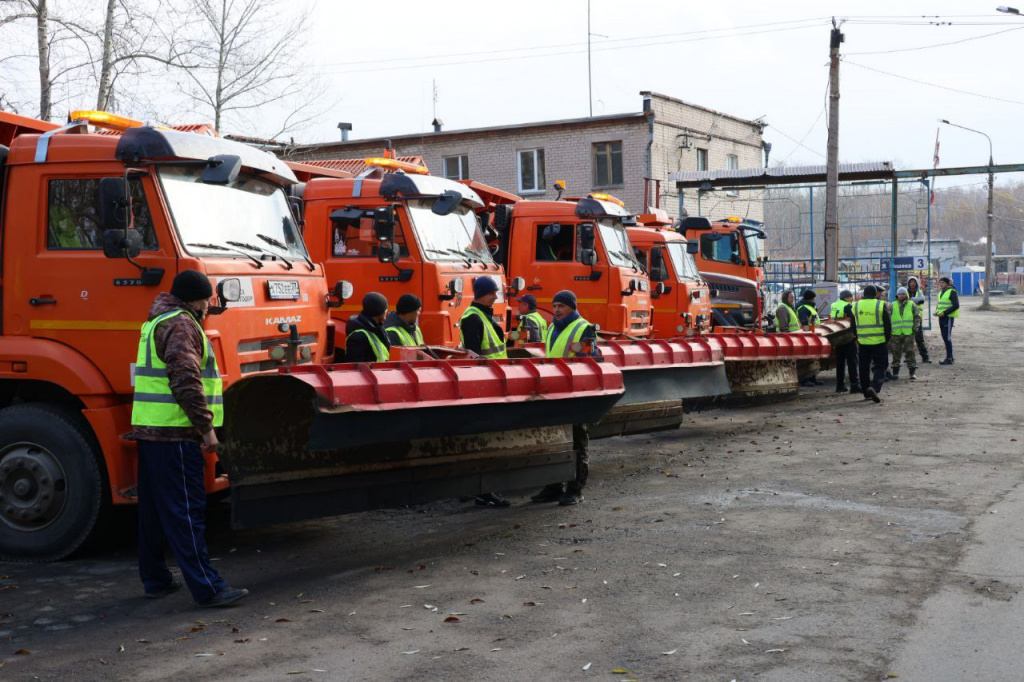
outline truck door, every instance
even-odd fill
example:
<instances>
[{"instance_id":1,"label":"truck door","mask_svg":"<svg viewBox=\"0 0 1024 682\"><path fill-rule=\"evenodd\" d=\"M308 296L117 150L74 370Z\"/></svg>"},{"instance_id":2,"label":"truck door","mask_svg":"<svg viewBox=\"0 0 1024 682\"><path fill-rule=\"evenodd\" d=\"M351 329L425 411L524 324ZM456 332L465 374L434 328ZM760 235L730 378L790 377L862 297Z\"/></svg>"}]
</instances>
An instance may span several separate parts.
<instances>
[{"instance_id":1,"label":"truck door","mask_svg":"<svg viewBox=\"0 0 1024 682\"><path fill-rule=\"evenodd\" d=\"M131 392L131 365L135 359L140 328L157 293L168 290L177 269L174 246L161 215L156 221L150 206L161 206L150 178L133 177L130 182L134 228L142 233L143 251L135 260L140 266L164 269L159 284L143 286L139 269L125 259L104 257L99 212L99 177L56 175L37 176L39 191L20 196L38 196L31 223L15 225L8 219L4 301L10 326L4 332L53 339L78 350L98 366L118 393Z\"/></svg>"},{"instance_id":2,"label":"truck door","mask_svg":"<svg viewBox=\"0 0 1024 682\"><path fill-rule=\"evenodd\" d=\"M542 308L549 310L552 299L559 290L568 289L574 291L579 302L581 315L588 316L587 306L600 302L601 308L608 302L603 290L606 284L590 278L591 268L581 262L577 225L542 219L516 228L520 243L513 250L515 262L523 263L525 267L514 269L509 273L511 277L522 276L526 279L527 291L536 296Z\"/></svg>"}]
</instances>

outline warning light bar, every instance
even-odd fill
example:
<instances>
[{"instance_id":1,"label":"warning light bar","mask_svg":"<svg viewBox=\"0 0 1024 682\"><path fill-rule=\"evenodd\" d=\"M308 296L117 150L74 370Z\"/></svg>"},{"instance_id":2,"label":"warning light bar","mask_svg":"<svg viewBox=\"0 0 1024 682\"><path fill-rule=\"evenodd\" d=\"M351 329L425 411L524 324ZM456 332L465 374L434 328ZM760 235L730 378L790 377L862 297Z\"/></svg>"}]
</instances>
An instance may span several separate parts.
<instances>
[{"instance_id":1,"label":"warning light bar","mask_svg":"<svg viewBox=\"0 0 1024 682\"><path fill-rule=\"evenodd\" d=\"M625 202L609 194L603 193L591 193L589 197L598 200L607 201L616 204L621 207L625 209Z\"/></svg>"},{"instance_id":2,"label":"warning light bar","mask_svg":"<svg viewBox=\"0 0 1024 682\"><path fill-rule=\"evenodd\" d=\"M426 175L430 173L426 167L411 163L405 162L390 158L373 157L363 159L365 165L395 170L400 170L409 173Z\"/></svg>"},{"instance_id":3,"label":"warning light bar","mask_svg":"<svg viewBox=\"0 0 1024 682\"><path fill-rule=\"evenodd\" d=\"M84 121L96 127L119 132L132 128L144 126L144 122L103 111L89 110L72 111L69 117L71 121Z\"/></svg>"}]
</instances>

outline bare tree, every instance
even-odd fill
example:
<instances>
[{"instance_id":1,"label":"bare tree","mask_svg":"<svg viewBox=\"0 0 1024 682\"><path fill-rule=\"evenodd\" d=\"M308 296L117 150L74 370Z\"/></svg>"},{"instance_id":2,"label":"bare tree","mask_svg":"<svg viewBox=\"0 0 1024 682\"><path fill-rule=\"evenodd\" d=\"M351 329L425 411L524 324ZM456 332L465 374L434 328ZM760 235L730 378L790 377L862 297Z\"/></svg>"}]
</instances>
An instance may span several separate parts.
<instances>
[{"instance_id":1,"label":"bare tree","mask_svg":"<svg viewBox=\"0 0 1024 682\"><path fill-rule=\"evenodd\" d=\"M282 22L283 12L276 1L260 0L191 0L191 9L198 18L186 52L192 68L182 68L190 83L186 91L201 111L211 116L218 131L227 123L248 128L250 132L276 131L270 136L275 137L306 122L316 115L311 110L321 90L311 78L304 76L294 60L295 53L303 43L308 24L305 13L290 22ZM280 121L268 122L265 118L281 112ZM184 67L185 57L176 57L178 64Z\"/></svg>"}]
</instances>

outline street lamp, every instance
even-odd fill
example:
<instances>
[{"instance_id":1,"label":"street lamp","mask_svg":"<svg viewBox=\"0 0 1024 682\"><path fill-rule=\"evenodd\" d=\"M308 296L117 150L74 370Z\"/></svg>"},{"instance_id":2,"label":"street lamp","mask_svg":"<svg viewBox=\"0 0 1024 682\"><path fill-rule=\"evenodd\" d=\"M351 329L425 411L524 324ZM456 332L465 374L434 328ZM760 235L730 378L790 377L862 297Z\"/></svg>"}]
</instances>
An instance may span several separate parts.
<instances>
[{"instance_id":1,"label":"street lamp","mask_svg":"<svg viewBox=\"0 0 1024 682\"><path fill-rule=\"evenodd\" d=\"M996 8L998 12L1006 13L1007 14L1020 15L1020 11L1016 8L1004 6L1000 6Z\"/></svg>"},{"instance_id":2,"label":"street lamp","mask_svg":"<svg viewBox=\"0 0 1024 682\"><path fill-rule=\"evenodd\" d=\"M985 287L983 293L983 300L979 310L990 310L989 292L994 284L994 274L992 265L993 232L994 210L994 193L993 150L991 138L984 132L953 123L945 119L940 119L940 123L959 128L982 135L988 140L990 151L988 166L988 196L987 229L985 268ZM998 11L1011 10L1016 13L1018 12L1012 8L1006 8L1000 7Z\"/></svg>"}]
</instances>

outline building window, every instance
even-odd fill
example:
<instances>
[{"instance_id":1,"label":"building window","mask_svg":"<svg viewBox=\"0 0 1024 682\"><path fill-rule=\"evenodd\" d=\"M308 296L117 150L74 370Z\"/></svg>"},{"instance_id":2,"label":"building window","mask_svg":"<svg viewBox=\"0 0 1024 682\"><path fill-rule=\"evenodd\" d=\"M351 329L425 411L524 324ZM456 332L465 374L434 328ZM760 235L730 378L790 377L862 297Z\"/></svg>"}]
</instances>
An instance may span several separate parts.
<instances>
[{"instance_id":1,"label":"building window","mask_svg":"<svg viewBox=\"0 0 1024 682\"><path fill-rule=\"evenodd\" d=\"M529 192L545 192L544 148L536 149L522 150L518 151L518 167L519 185L518 189L520 193Z\"/></svg>"},{"instance_id":2,"label":"building window","mask_svg":"<svg viewBox=\"0 0 1024 682\"><path fill-rule=\"evenodd\" d=\"M592 165L593 169L592 186L597 187L623 185L622 141L594 143L592 147Z\"/></svg>"},{"instance_id":3,"label":"building window","mask_svg":"<svg viewBox=\"0 0 1024 682\"><path fill-rule=\"evenodd\" d=\"M708 150L706 149L696 148L697 160L697 171L704 171L708 170Z\"/></svg>"},{"instance_id":4,"label":"building window","mask_svg":"<svg viewBox=\"0 0 1024 682\"><path fill-rule=\"evenodd\" d=\"M102 250L102 230L99 217L99 179L77 179L55 179L49 181L48 194L47 249L52 250ZM132 215L132 227L141 233L143 250L156 250L158 245L145 194L138 176L129 180Z\"/></svg>"},{"instance_id":5,"label":"building window","mask_svg":"<svg viewBox=\"0 0 1024 682\"><path fill-rule=\"evenodd\" d=\"M733 154L728 154L726 157L726 170L739 170L739 160L737 155ZM730 197L735 197L739 196L739 191L734 189L732 190L727 190L726 195Z\"/></svg>"},{"instance_id":6,"label":"building window","mask_svg":"<svg viewBox=\"0 0 1024 682\"><path fill-rule=\"evenodd\" d=\"M469 180L469 170L468 155L460 155L458 156L449 156L443 157L443 174L445 178L452 180Z\"/></svg>"}]
</instances>

